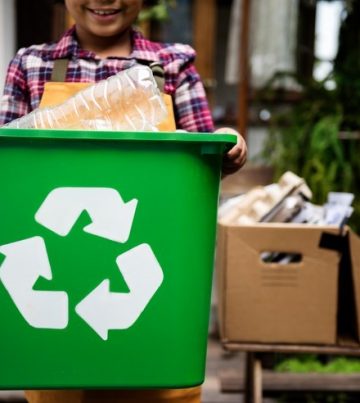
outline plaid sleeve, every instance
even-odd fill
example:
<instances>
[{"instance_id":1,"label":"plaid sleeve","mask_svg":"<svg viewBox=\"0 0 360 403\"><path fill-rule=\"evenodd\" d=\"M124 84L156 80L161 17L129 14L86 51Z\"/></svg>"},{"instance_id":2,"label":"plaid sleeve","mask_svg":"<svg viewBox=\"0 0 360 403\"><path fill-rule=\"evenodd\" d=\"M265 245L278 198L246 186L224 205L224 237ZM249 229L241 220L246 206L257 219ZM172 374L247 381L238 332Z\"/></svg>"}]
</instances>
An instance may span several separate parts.
<instances>
[{"instance_id":1,"label":"plaid sleeve","mask_svg":"<svg viewBox=\"0 0 360 403\"><path fill-rule=\"evenodd\" d=\"M199 75L192 63L181 72L180 71L178 86L175 92L174 101L175 117L177 124L177 128L189 131L190 132L214 132L214 127L205 92L204 88Z\"/></svg>"},{"instance_id":2,"label":"plaid sleeve","mask_svg":"<svg viewBox=\"0 0 360 403\"><path fill-rule=\"evenodd\" d=\"M5 83L4 92L0 102L0 126L1 126L13 120L26 114L30 111L29 102L29 96L24 73L21 62L23 50L20 50L10 63L7 72Z\"/></svg>"}]
</instances>

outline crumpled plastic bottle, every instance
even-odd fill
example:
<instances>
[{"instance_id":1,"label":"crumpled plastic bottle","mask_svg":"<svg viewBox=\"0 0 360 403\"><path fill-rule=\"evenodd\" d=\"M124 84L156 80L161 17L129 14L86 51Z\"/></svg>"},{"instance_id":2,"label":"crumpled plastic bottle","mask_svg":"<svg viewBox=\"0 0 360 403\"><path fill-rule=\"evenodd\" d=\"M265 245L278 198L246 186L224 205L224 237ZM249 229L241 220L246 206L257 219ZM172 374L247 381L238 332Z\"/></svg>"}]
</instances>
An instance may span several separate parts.
<instances>
[{"instance_id":1,"label":"crumpled plastic bottle","mask_svg":"<svg viewBox=\"0 0 360 403\"><path fill-rule=\"evenodd\" d=\"M156 131L156 125L166 118L167 112L165 104L149 67L140 65L136 65L132 67L82 90L61 104L52 107L37 109L26 115L7 124L6 127L19 128L60 129L112 130L117 131Z\"/></svg>"}]
</instances>

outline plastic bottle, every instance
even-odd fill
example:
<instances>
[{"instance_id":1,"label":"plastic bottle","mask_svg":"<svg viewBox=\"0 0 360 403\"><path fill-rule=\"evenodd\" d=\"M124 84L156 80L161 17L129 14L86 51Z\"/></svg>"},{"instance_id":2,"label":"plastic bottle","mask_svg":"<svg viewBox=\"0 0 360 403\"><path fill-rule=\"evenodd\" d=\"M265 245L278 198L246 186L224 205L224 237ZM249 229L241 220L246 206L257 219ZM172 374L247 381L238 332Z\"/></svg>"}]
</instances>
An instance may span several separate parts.
<instances>
[{"instance_id":1,"label":"plastic bottle","mask_svg":"<svg viewBox=\"0 0 360 403\"><path fill-rule=\"evenodd\" d=\"M60 129L114 130L119 131L156 131L156 125L166 117L167 111L160 92L154 79L151 69L146 66L136 65L132 67L82 90L64 102L56 106L52 107L37 109L25 116L15 120L5 126L19 128Z\"/></svg>"}]
</instances>

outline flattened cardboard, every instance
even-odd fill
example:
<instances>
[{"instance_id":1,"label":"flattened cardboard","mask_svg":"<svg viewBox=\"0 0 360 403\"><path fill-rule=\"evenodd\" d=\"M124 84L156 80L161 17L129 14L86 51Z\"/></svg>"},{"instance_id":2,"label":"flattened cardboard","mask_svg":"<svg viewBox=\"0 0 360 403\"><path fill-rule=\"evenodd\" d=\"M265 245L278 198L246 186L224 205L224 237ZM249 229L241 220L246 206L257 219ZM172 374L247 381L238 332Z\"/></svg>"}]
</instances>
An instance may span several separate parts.
<instances>
[{"instance_id":1,"label":"flattened cardboard","mask_svg":"<svg viewBox=\"0 0 360 403\"><path fill-rule=\"evenodd\" d=\"M318 247L324 233L339 234L339 229L335 227L324 227L296 224L278 224L272 223L247 226L231 226L219 224L217 257L220 331L223 342L250 342L324 344L335 344L337 335L337 301L339 262L340 256L339 251ZM298 263L282 265L274 263L264 263L259 255L265 251L300 253L303 259Z\"/></svg>"}]
</instances>

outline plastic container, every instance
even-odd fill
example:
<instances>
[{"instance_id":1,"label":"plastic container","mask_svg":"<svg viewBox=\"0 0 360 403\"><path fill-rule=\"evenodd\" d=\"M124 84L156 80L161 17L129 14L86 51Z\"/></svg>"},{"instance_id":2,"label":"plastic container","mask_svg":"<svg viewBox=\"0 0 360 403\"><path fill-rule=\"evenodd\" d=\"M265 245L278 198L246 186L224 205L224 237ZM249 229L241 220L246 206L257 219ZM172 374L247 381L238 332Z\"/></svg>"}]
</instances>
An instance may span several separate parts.
<instances>
[{"instance_id":1,"label":"plastic container","mask_svg":"<svg viewBox=\"0 0 360 403\"><path fill-rule=\"evenodd\" d=\"M146 66L136 65L107 78L81 90L62 103L55 106L44 108L38 108L26 115L10 122L5 126L12 128L25 129L29 128L40 129L100 130L133 131L156 131L155 127L166 117L166 108L151 69Z\"/></svg>"},{"instance_id":2,"label":"plastic container","mask_svg":"<svg viewBox=\"0 0 360 403\"><path fill-rule=\"evenodd\" d=\"M0 389L53 388L129 388L184 387L202 384L204 377L221 161L224 150L232 146L237 139L232 135L165 133L135 133L0 129L0 178L2 186L0 210L0 338L1 344Z\"/></svg>"}]
</instances>

